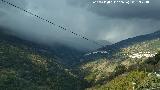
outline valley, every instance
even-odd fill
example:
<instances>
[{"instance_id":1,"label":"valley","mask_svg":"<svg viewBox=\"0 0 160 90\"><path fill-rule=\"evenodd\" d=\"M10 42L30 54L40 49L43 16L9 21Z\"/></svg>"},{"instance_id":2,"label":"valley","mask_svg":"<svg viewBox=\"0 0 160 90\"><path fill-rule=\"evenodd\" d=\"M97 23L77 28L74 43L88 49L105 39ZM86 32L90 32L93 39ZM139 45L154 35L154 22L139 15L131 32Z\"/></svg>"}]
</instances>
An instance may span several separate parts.
<instances>
[{"instance_id":1,"label":"valley","mask_svg":"<svg viewBox=\"0 0 160 90\"><path fill-rule=\"evenodd\" d=\"M160 89L160 44L160 31L155 32L150 34L138 36L133 38L127 39L111 45L106 45L105 47L89 52L79 51L73 48L69 47L59 44L53 47L35 43L30 41L25 40L15 36L7 34L1 28L0 37L0 84L1 90L129 90L141 90L152 89L156 90Z\"/></svg>"}]
</instances>

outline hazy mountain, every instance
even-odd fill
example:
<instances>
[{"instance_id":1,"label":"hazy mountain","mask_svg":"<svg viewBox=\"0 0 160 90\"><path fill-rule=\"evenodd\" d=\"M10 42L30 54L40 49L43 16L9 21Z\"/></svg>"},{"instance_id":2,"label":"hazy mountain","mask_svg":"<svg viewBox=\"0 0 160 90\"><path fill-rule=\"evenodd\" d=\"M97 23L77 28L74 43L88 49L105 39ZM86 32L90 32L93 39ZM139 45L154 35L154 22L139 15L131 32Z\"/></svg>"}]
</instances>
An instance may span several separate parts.
<instances>
[{"instance_id":1,"label":"hazy mountain","mask_svg":"<svg viewBox=\"0 0 160 90\"><path fill-rule=\"evenodd\" d=\"M108 45L112 45L112 43L106 40L97 40L97 42L104 46Z\"/></svg>"},{"instance_id":2,"label":"hazy mountain","mask_svg":"<svg viewBox=\"0 0 160 90\"><path fill-rule=\"evenodd\" d=\"M117 48L123 48L127 47L136 43L145 42L143 41L153 40L159 38L160 38L160 31L159 30L157 31L156 32L144 35L142 35L131 38L126 39L116 43L112 45L108 45L110 46L106 45L106 47L104 47L97 50L107 50L111 48L109 47L114 48L112 47Z\"/></svg>"},{"instance_id":3,"label":"hazy mountain","mask_svg":"<svg viewBox=\"0 0 160 90\"><path fill-rule=\"evenodd\" d=\"M58 61L69 66L72 66L80 62L79 59L79 58L83 56L88 50L87 51L76 49L75 47L71 47L61 43L56 43L56 42L52 44L51 43L49 44L40 43L31 41L25 39L20 36L19 37L14 34L15 33L10 33L10 30L9 30L5 28L1 28L1 36L3 36L3 40L6 40L11 42L12 43L16 43L17 45L19 44L23 44L28 46L30 50L35 50L40 53L44 53L49 54L53 56L55 56L59 58L60 56L60 59ZM4 34L4 32L6 33L8 34Z\"/></svg>"},{"instance_id":4,"label":"hazy mountain","mask_svg":"<svg viewBox=\"0 0 160 90\"><path fill-rule=\"evenodd\" d=\"M128 52L127 50L126 52L123 50L132 49L132 51L128 51L131 52L132 53L136 51L137 53L140 52L144 51L147 52L152 52L152 54L155 54L159 49L159 45L160 31L158 31L150 34L142 35L131 38L124 40L121 41L111 45L107 45L104 47L98 49L92 52L86 53L82 59L82 60L85 59L92 59L106 57L110 59L121 58L124 54L128 54ZM140 48L142 49L139 49Z\"/></svg>"},{"instance_id":5,"label":"hazy mountain","mask_svg":"<svg viewBox=\"0 0 160 90\"><path fill-rule=\"evenodd\" d=\"M24 40L18 38L10 35L8 35L2 32L2 28L0 34L0 84L1 90L83 90L84 86L82 85L86 83L83 82L83 80L80 80L77 75L73 74L70 69L69 69L64 65L62 64L60 59L62 59L55 55L54 55L52 51L42 45L35 44L31 42Z\"/></svg>"},{"instance_id":6,"label":"hazy mountain","mask_svg":"<svg viewBox=\"0 0 160 90\"><path fill-rule=\"evenodd\" d=\"M159 79L153 71L158 72L160 68L159 65L159 55L158 51L160 50L160 31L153 33L145 35L139 36L122 41L112 45L107 45L107 46L85 54L86 51L81 51L71 47L58 43L49 46L41 43L34 43L30 41L21 39L17 37L10 33L8 35L7 29L1 29L0 34L0 85L2 90L9 90L13 89L18 90L62 90L107 90L107 88L121 88L124 84L128 84L124 89L133 87L132 81L135 77L137 80L133 82L139 83L136 88L138 89L155 88L159 87ZM110 44L107 41L98 41L102 43ZM149 85L145 83L150 82ZM117 84L113 82L119 82ZM68 67L73 66L75 67Z\"/></svg>"}]
</instances>

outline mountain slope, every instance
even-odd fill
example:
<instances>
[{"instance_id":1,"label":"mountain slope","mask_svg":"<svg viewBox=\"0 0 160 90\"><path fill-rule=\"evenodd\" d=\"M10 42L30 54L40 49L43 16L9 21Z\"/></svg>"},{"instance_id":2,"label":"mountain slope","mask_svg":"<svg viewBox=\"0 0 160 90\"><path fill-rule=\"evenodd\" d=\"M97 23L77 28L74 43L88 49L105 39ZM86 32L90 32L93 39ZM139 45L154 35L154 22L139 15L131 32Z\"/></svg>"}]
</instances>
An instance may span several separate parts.
<instances>
[{"instance_id":1,"label":"mountain slope","mask_svg":"<svg viewBox=\"0 0 160 90\"><path fill-rule=\"evenodd\" d=\"M148 53L153 54L155 54L160 48L160 44L159 46L160 42L159 43L160 39L160 31L156 31L158 32L150 33L152 34L143 35L132 38L127 39L119 42L112 45L108 45L105 47L99 49L87 54L86 53L82 59L85 59L82 61L86 61L86 59L96 59L105 57L104 58L112 59L114 59L112 60L121 58L126 57L128 57L130 55L141 52L142 53L150 52Z\"/></svg>"},{"instance_id":2,"label":"mountain slope","mask_svg":"<svg viewBox=\"0 0 160 90\"><path fill-rule=\"evenodd\" d=\"M62 44L57 44L56 42L56 45L51 47L50 48L50 52L51 52L58 57L62 57L61 58L59 61L64 64L68 66L71 66L72 67L79 63L81 61L79 59L82 57L85 52L86 51L81 51L71 47L66 46Z\"/></svg>"},{"instance_id":3,"label":"mountain slope","mask_svg":"<svg viewBox=\"0 0 160 90\"><path fill-rule=\"evenodd\" d=\"M110 48L108 47L110 47L114 48L112 47L119 48L123 48L127 47L136 43L139 43L152 40L159 38L160 38L160 30L156 31L156 32L144 35L142 35L131 38L126 39L116 43L110 46L106 45L108 46L98 49L101 50L106 50Z\"/></svg>"},{"instance_id":4,"label":"mountain slope","mask_svg":"<svg viewBox=\"0 0 160 90\"><path fill-rule=\"evenodd\" d=\"M0 84L1 90L83 90L82 80L78 79L78 76L75 75L68 69L63 65L61 63L57 62L59 58L53 55L50 55L53 53L48 52L48 51L38 47L37 45L27 41L8 35L7 35L2 32L0 32ZM35 48L33 47L36 46Z\"/></svg>"},{"instance_id":5,"label":"mountain slope","mask_svg":"<svg viewBox=\"0 0 160 90\"><path fill-rule=\"evenodd\" d=\"M58 57L62 57L57 61L60 62L68 66L73 66L80 62L80 60L79 60L81 56L84 56L82 55L86 52L85 51L81 51L73 47L68 46L61 43L54 42L54 43L47 44L41 43L34 41L35 42L30 41L22 36L17 36L17 34L13 33L11 33L11 30L4 28L0 28L0 30L8 34L8 35L1 33L0 34L2 37L3 35L3 40L5 40L10 41L13 45L14 43L19 44L23 44L29 47L28 49L37 51L37 52L45 54L45 52L47 56L48 55Z\"/></svg>"},{"instance_id":6,"label":"mountain slope","mask_svg":"<svg viewBox=\"0 0 160 90\"><path fill-rule=\"evenodd\" d=\"M149 85L151 89L152 88L159 87L160 81L159 77L158 77L152 72L156 70L157 74L160 68L159 59L159 54L156 53L160 50L160 31L150 34L136 37L132 39L128 39L113 45L108 46L104 48L98 49L98 50L85 55L81 60L79 58L83 53L74 50L62 45L51 47L47 47L43 45L33 43L26 40L23 40L11 35L5 33L1 29L0 36L0 86L2 90L83 90L88 86L87 90L107 90L107 88L122 90L128 88L128 87L133 88L132 83L138 82L138 87L135 88L140 90L147 89ZM79 63L80 62L78 70L75 66L75 69L77 70L69 69L64 65L72 64L73 65ZM126 83L127 83L126 87L122 88ZM137 80L133 82L133 79ZM71 60L76 60L74 62Z\"/></svg>"},{"instance_id":7,"label":"mountain slope","mask_svg":"<svg viewBox=\"0 0 160 90\"><path fill-rule=\"evenodd\" d=\"M122 67L120 67L116 69L120 71L115 71L116 73L118 72L117 76L113 75L114 77L113 79L107 82L102 83L101 85L97 85L87 89L88 90L128 90L129 89L133 90L131 89L140 90L159 90L160 88L160 70L159 72L160 68L160 51L159 53L155 55L155 57L144 60L146 61L140 64L136 64L136 67L135 65L125 69L122 69Z\"/></svg>"},{"instance_id":8,"label":"mountain slope","mask_svg":"<svg viewBox=\"0 0 160 90\"><path fill-rule=\"evenodd\" d=\"M156 56L155 55L160 49L160 31L157 31L157 32L145 35L139 36L129 39L125 40L115 44L102 48L101 48L96 51L86 54L82 59L82 61L79 67L82 70L85 81L86 80L90 83L91 87L102 85L112 80L119 75L124 74L129 68L134 67L145 62L148 58ZM132 73L132 70L129 72Z\"/></svg>"}]
</instances>

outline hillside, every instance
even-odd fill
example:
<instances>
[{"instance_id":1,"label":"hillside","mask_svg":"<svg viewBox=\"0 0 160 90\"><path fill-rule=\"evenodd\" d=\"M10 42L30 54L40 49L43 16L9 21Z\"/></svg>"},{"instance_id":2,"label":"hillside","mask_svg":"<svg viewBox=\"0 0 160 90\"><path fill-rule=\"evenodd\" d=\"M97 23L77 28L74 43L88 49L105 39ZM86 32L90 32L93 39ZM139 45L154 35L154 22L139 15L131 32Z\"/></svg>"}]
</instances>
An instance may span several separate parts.
<instances>
[{"instance_id":1,"label":"hillside","mask_svg":"<svg viewBox=\"0 0 160 90\"><path fill-rule=\"evenodd\" d=\"M157 32L145 35L139 36L125 40L122 41L112 45L108 46L104 48L101 48L96 51L89 53L85 54L79 67L81 70L83 74L85 80L86 80L90 83L90 87L95 87L100 87L107 84L107 85L111 82L115 80L115 78L122 74L126 75L127 72L128 77L132 76L132 74L136 73L140 74L144 74L144 72L145 70L141 70L137 72L134 72L135 69L136 71L138 66L142 69L144 69L144 67L140 67L145 62L150 58L154 57L160 49L160 31L157 31ZM153 69L151 69L148 73L153 73ZM104 89L100 88L102 89L97 89L100 90L106 90L103 88ZM126 77L123 77L123 80L125 78L126 80ZM159 70L160 68L159 68L155 70ZM121 80L122 78L121 78L117 80ZM93 89L94 88L91 88L91 90ZM95 89L93 90L98 90L96 89Z\"/></svg>"},{"instance_id":2,"label":"hillside","mask_svg":"<svg viewBox=\"0 0 160 90\"><path fill-rule=\"evenodd\" d=\"M152 90L160 90L157 88L160 88L160 53L157 54L151 58L145 59L135 59L116 61L112 61L108 59L104 58L88 62L81 65L80 68L82 70L85 81L86 79L90 85L91 86L88 86L87 90L109 90L107 89L116 90L114 89L122 90L126 90L130 88L132 90L133 86L134 87L138 90L144 90L154 88L156 88ZM136 83L137 85L138 86L134 86L133 83Z\"/></svg>"},{"instance_id":3,"label":"hillside","mask_svg":"<svg viewBox=\"0 0 160 90\"><path fill-rule=\"evenodd\" d=\"M125 58L127 57L131 57L137 54L138 54L138 56L140 55L137 53L143 54L143 55L139 57L145 56L151 55L151 56L156 54L156 53L160 48L160 31L155 32L150 34L138 36L124 40L117 43L111 45L107 45L107 46L96 50L92 52L88 53L83 56L82 61L90 60L92 59L96 59L107 58L111 60L120 59L120 60ZM145 54L149 54L148 55L144 55Z\"/></svg>"},{"instance_id":4,"label":"hillside","mask_svg":"<svg viewBox=\"0 0 160 90\"><path fill-rule=\"evenodd\" d=\"M22 40L13 36L7 35L2 32L0 32L0 84L1 90L83 90L83 86L84 82L78 78L78 76L73 74L70 69L69 69L59 62L58 62L60 58L55 55L54 56L51 52L44 49L40 48L35 44L28 41Z\"/></svg>"},{"instance_id":5,"label":"hillside","mask_svg":"<svg viewBox=\"0 0 160 90\"><path fill-rule=\"evenodd\" d=\"M126 66L121 64L121 66L117 66L112 74L110 74L110 79L112 76L112 79L111 80L105 79L105 82L101 83L98 84L91 87L85 90L129 90L159 90L160 88L160 56L160 51L159 53L155 55L155 57L147 59L142 63L136 64L132 66L126 67Z\"/></svg>"},{"instance_id":6,"label":"hillside","mask_svg":"<svg viewBox=\"0 0 160 90\"><path fill-rule=\"evenodd\" d=\"M13 44L15 43L16 45L20 44L24 44L24 45L28 46L28 50L33 50L38 52L41 53L48 55L57 57L59 58L58 62L62 63L68 66L73 66L80 62L80 60L79 60L83 55L85 52L86 51L82 51L75 49L77 48L70 47L66 45L59 43L53 43L53 45L51 44L48 45L48 44L33 42L34 41L30 41L20 36L19 37L15 35L15 33L12 34L10 30L11 29L1 28L0 26L0 31L1 29L0 34L2 38L3 35L3 40L9 41ZM3 32L6 31L4 32L8 34L5 34L1 33L3 30Z\"/></svg>"},{"instance_id":7,"label":"hillside","mask_svg":"<svg viewBox=\"0 0 160 90\"><path fill-rule=\"evenodd\" d=\"M81 55L85 52L80 52L72 48L59 44L56 45L58 46L50 47L42 44L38 44L25 40L19 38L12 35L7 34L1 29L0 36L0 86L2 90L85 90L83 89L90 90L106 90L110 89L113 90L117 89L119 90L135 88L138 90L142 90L154 88L157 89L160 87L160 80L159 76L160 72L159 73L160 67L160 53L157 52L160 50L160 33L157 32L150 34L140 36L122 41L116 44L110 45L110 49L105 48L101 48L96 51L91 52L86 54L80 59ZM75 65L73 66L77 65L77 67L69 67ZM117 45L115 49L115 45Z\"/></svg>"},{"instance_id":8,"label":"hillside","mask_svg":"<svg viewBox=\"0 0 160 90\"><path fill-rule=\"evenodd\" d=\"M66 66L73 67L79 63L81 61L79 59L82 57L85 52L86 51L81 51L71 47L66 46L62 44L57 44L57 42L55 46L50 46L50 49L47 51L49 51L56 56L62 58L58 61L60 62L66 65Z\"/></svg>"},{"instance_id":9,"label":"hillside","mask_svg":"<svg viewBox=\"0 0 160 90\"><path fill-rule=\"evenodd\" d=\"M125 48L131 45L134 45L135 43L139 43L152 40L159 38L160 38L160 30L157 31L153 33L142 35L131 38L126 39L116 43L112 45L108 45L105 47L98 49L99 50L107 50L111 48L113 49L113 47L116 49Z\"/></svg>"}]
</instances>

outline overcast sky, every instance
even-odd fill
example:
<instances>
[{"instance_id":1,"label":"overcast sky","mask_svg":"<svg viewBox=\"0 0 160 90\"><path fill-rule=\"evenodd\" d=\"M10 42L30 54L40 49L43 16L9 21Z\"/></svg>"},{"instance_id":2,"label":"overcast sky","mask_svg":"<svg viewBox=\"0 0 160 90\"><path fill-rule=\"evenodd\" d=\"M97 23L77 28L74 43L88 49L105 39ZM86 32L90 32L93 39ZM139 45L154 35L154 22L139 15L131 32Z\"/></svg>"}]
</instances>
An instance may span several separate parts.
<instances>
[{"instance_id":1,"label":"overcast sky","mask_svg":"<svg viewBox=\"0 0 160 90\"><path fill-rule=\"evenodd\" d=\"M151 2L148 4L108 4L110 5L104 4L95 4L91 3L95 0L5 0L23 8L41 16L45 18L55 22L56 24L61 25L70 29L71 30L87 37L94 40L105 40L109 41L113 43L132 37L139 35L150 33L160 29L160 0L148 0ZM26 13L4 4L0 0L0 26L4 27L9 28L18 35L35 41L49 43L57 41L63 43L67 42L71 44L79 47L82 45L83 48L89 46L91 43L87 41L80 39L69 33L61 30L49 24L45 23L30 15ZM129 1L127 0L121 0L124 1ZM140 1L136 0L134 1ZM132 1L134 0L129 0ZM142 0L145 1L147 0Z\"/></svg>"}]
</instances>

